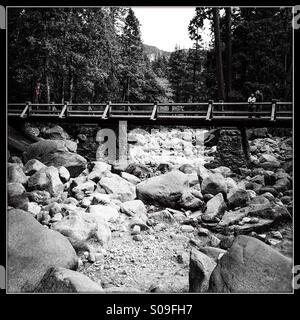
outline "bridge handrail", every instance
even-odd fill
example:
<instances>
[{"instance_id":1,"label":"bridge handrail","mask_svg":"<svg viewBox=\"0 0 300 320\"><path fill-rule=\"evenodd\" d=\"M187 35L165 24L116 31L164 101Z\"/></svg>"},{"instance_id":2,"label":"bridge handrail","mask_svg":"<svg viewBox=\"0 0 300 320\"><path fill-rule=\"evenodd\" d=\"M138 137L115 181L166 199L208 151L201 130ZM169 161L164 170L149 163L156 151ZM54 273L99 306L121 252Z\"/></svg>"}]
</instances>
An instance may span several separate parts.
<instances>
[{"instance_id":1,"label":"bridge handrail","mask_svg":"<svg viewBox=\"0 0 300 320\"><path fill-rule=\"evenodd\" d=\"M121 102L93 103L71 103L67 102L63 103L33 103L29 102L21 103L7 103L8 116L18 116L22 118L26 118L35 116L46 117L52 117L57 116L60 118L79 116L80 112L84 116L89 117L96 116L102 119L106 119L120 117L130 118L132 116L154 120L156 120L161 117L173 117L177 118L182 114L186 113L186 116L194 114L195 119L201 115L209 122L214 118L233 117L242 116L247 117L252 115L251 111L237 110L224 110L223 106L248 106L249 102L227 102L210 100L207 102L197 102L179 103L165 102L139 103ZM281 118L292 118L293 108L284 111L278 110L278 106L293 106L293 102L286 102L273 99L271 102L257 102L253 105L270 106L271 108L263 111L255 112L255 115L262 116L269 116L269 120L273 122L276 121L276 116L281 114ZM192 108L194 110L173 110L174 106L191 107L204 106L207 108L201 110ZM129 108L130 106L137 107L150 107L153 109L146 110L142 108L133 110ZM91 108L97 106L106 107L102 110L95 110ZM76 110L76 107L88 107L88 110ZM112 107L124 106L126 110L119 110ZM38 110L42 106L49 107L49 110ZM169 107L169 110L161 110L161 107ZM222 106L221 110L214 107ZM63 107L59 110L53 107Z\"/></svg>"}]
</instances>

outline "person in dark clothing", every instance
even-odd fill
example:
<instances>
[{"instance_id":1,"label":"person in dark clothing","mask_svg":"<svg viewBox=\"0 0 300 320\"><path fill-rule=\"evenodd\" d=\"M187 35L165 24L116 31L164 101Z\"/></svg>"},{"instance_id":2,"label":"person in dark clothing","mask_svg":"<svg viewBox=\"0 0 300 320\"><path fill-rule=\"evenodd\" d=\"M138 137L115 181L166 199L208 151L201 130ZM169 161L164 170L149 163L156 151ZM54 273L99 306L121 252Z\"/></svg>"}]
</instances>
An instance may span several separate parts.
<instances>
[{"instance_id":1,"label":"person in dark clothing","mask_svg":"<svg viewBox=\"0 0 300 320\"><path fill-rule=\"evenodd\" d=\"M263 102L263 96L262 94L258 89L255 93L256 102L259 103L259 102ZM262 111L262 104L257 104L256 106L256 110L254 110L258 113ZM255 116L259 118L261 116L258 114Z\"/></svg>"}]
</instances>

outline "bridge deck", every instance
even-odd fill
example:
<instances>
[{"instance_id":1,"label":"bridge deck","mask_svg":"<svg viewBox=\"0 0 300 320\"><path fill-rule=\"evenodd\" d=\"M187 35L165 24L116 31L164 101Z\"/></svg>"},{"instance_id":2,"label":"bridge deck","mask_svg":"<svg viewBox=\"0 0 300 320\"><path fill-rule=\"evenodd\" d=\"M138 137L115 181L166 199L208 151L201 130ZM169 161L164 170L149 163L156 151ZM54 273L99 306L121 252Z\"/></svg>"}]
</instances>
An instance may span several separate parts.
<instances>
[{"instance_id":1,"label":"bridge deck","mask_svg":"<svg viewBox=\"0 0 300 320\"><path fill-rule=\"evenodd\" d=\"M67 103L63 104L54 103L48 104L18 103L8 104L7 113L9 121L26 121L33 122L38 121L43 122L47 121L65 123L97 123L102 125L115 123L122 120L138 124L163 125L188 125L208 127L220 126L267 127L292 127L293 121L293 106L292 102L278 102L272 99L272 102L264 102L254 104L260 108L260 112L248 112L249 104L244 102L230 103L208 101L208 103L112 103L100 103L92 104L88 103L76 104L71 104Z\"/></svg>"}]
</instances>

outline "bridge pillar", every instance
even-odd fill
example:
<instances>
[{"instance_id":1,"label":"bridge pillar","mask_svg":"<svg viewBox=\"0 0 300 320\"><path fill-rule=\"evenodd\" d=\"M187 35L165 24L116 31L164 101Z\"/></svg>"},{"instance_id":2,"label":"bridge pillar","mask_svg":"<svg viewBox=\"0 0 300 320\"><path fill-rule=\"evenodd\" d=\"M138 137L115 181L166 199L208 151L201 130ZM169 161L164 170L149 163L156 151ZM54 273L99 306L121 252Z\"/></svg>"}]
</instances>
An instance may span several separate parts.
<instances>
[{"instance_id":1,"label":"bridge pillar","mask_svg":"<svg viewBox=\"0 0 300 320\"><path fill-rule=\"evenodd\" d=\"M207 168L215 168L221 166L225 166L230 168L234 172L239 173L239 168L247 168L249 163L246 155L245 154L245 149L249 151L246 146L245 140L243 137L246 132L243 133L239 130L235 130L223 129L220 131L220 135L217 147L215 158L214 160L206 165ZM247 154L250 156L250 153Z\"/></svg>"},{"instance_id":2,"label":"bridge pillar","mask_svg":"<svg viewBox=\"0 0 300 320\"><path fill-rule=\"evenodd\" d=\"M246 128L244 127L240 127L241 138L243 153L244 151L244 155L249 166L250 162L250 148L246 132Z\"/></svg>"}]
</instances>

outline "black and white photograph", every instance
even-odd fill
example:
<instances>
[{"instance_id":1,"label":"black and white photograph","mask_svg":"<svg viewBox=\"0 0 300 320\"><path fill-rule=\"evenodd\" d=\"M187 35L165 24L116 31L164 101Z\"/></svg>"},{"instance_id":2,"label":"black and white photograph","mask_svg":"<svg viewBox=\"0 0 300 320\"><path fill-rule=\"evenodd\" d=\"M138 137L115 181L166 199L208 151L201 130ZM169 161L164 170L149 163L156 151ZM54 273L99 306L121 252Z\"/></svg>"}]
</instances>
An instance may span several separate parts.
<instances>
[{"instance_id":1,"label":"black and white photograph","mask_svg":"<svg viewBox=\"0 0 300 320\"><path fill-rule=\"evenodd\" d=\"M24 6L5 7L6 55L6 195L6 267L1 266L1 285L7 294L68 293L119 294L169 294L264 294L293 293L300 288L300 268L294 261L294 31L300 28L300 6L68 6ZM193 305L162 305L143 310L133 305L127 309L114 304L112 299L106 315L129 315L141 318L145 315L189 314Z\"/></svg>"}]
</instances>

